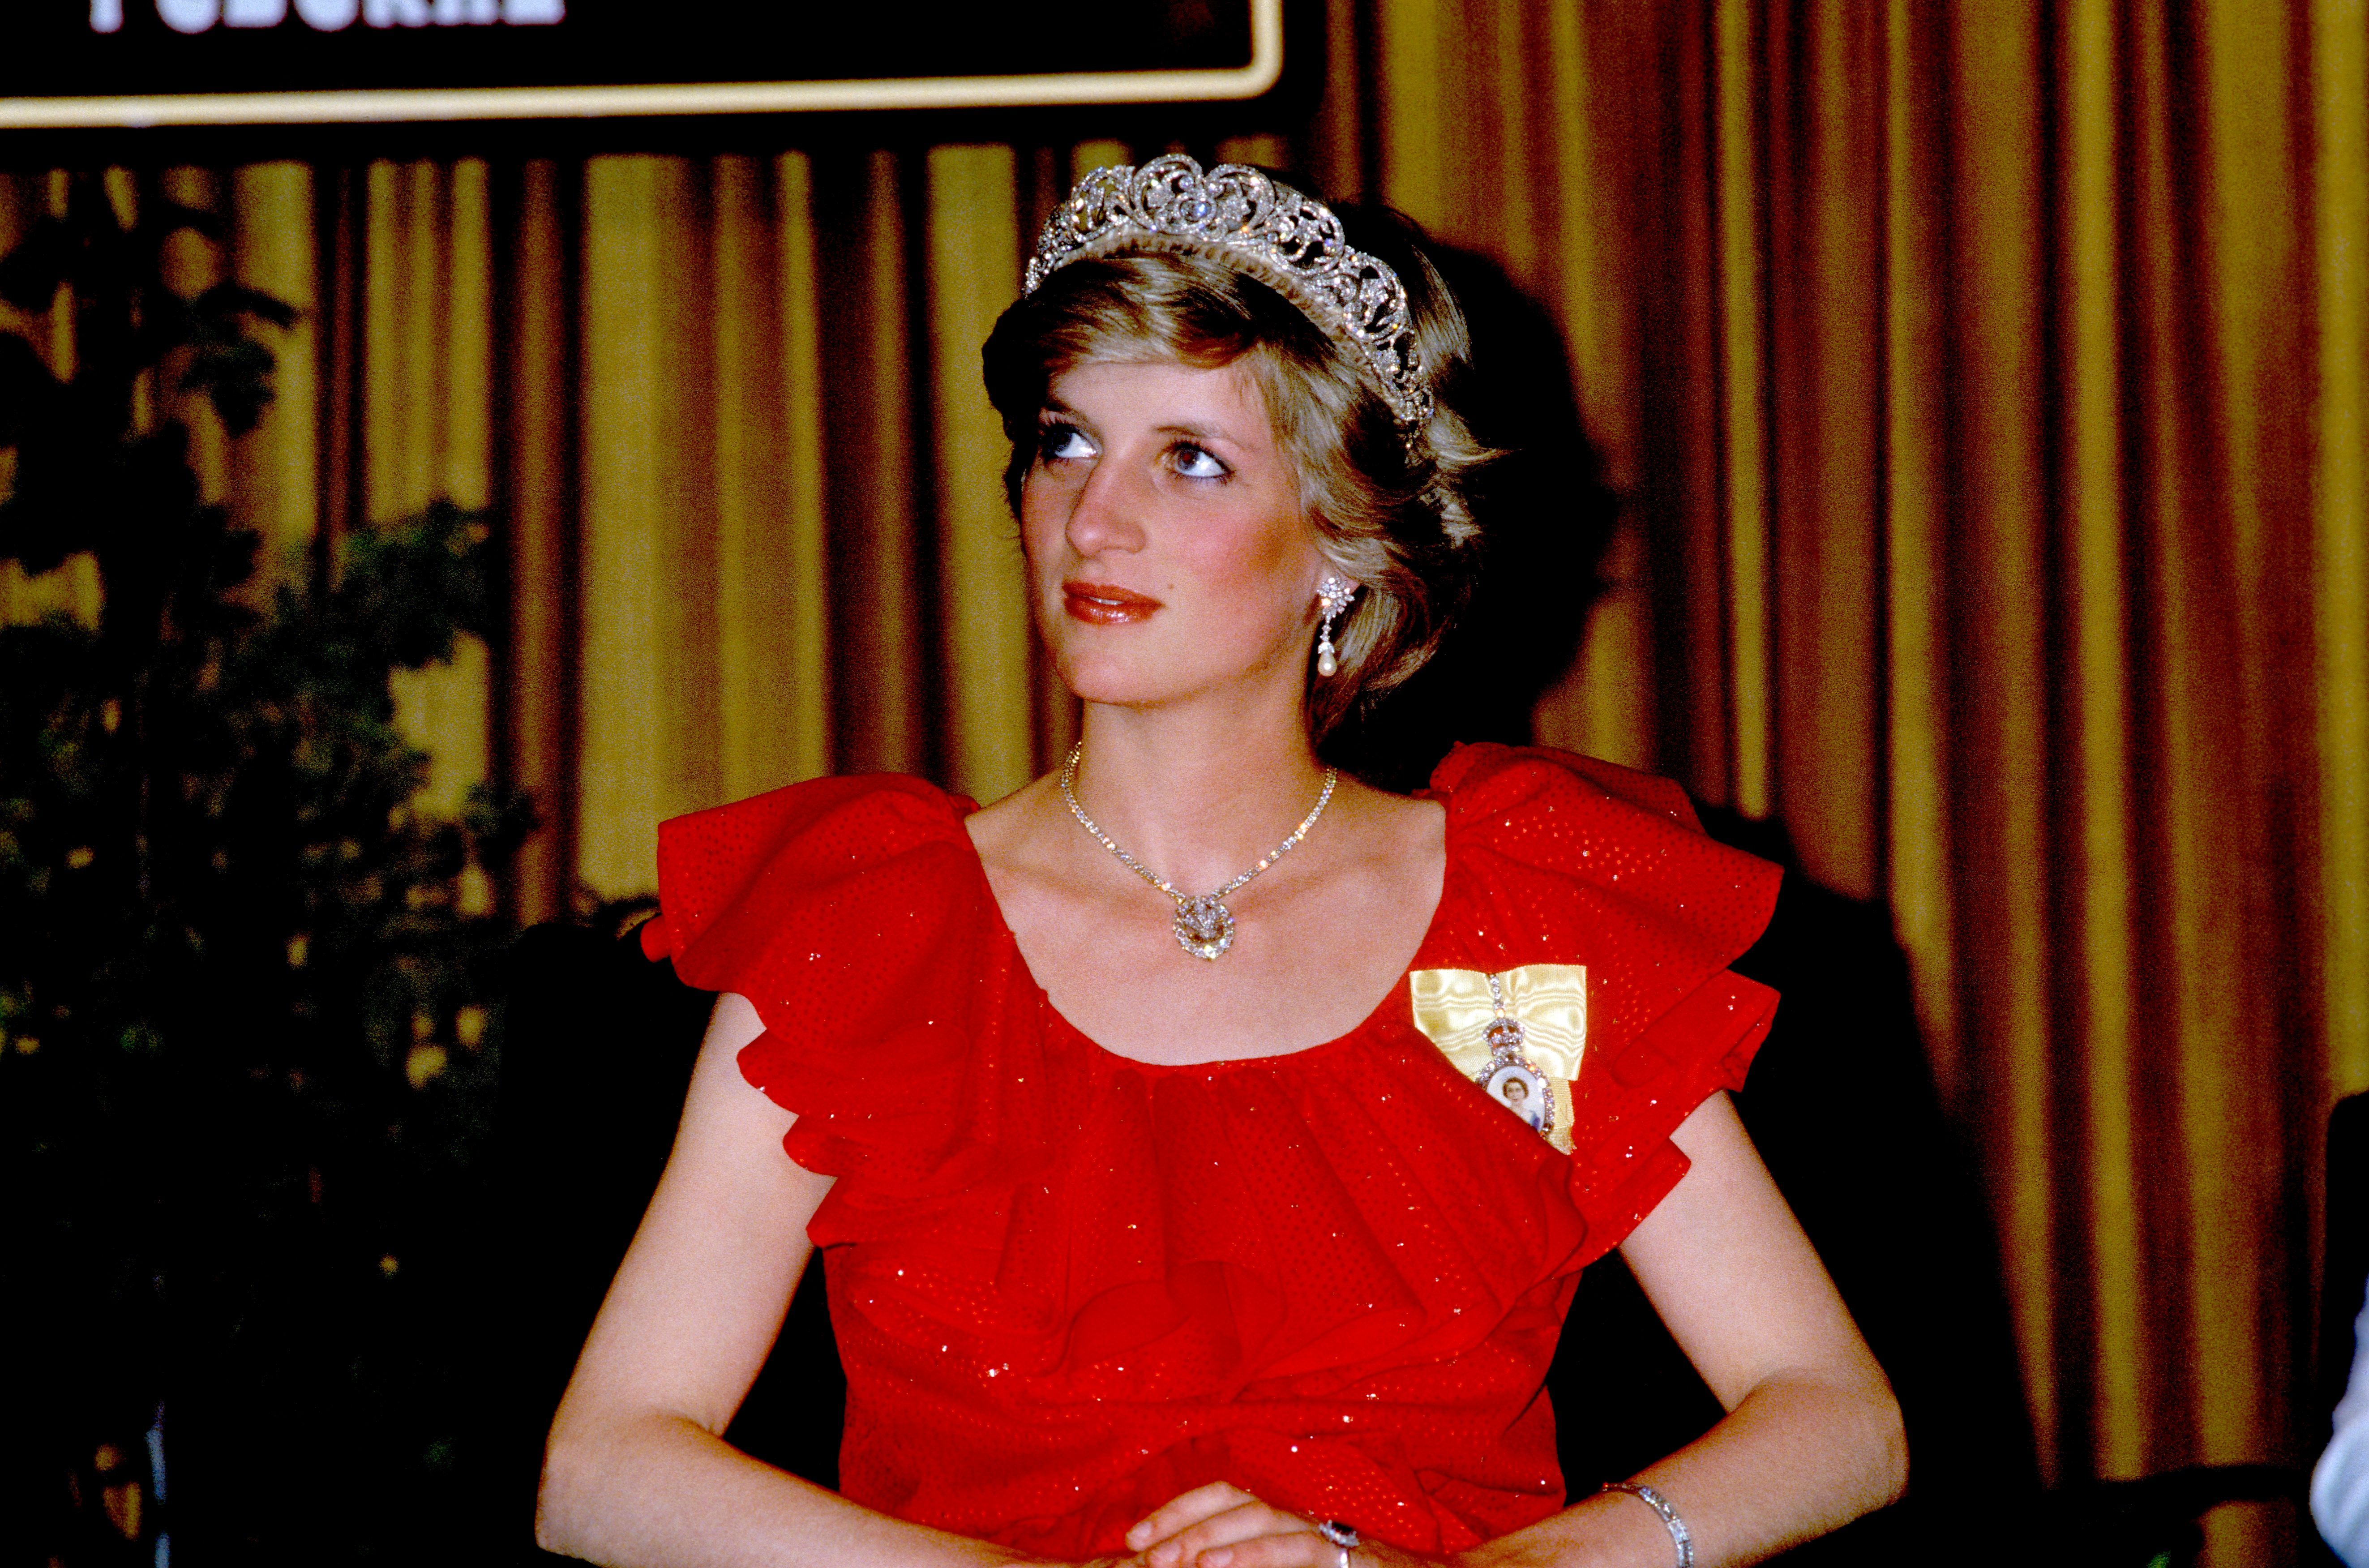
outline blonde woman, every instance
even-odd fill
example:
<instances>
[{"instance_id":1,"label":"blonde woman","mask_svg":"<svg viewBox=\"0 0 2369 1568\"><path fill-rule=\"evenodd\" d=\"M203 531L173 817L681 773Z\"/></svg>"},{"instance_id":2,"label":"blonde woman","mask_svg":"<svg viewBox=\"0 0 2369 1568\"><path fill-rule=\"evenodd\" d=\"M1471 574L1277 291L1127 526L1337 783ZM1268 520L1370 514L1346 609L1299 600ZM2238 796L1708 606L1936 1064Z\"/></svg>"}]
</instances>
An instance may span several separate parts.
<instances>
[{"instance_id":1,"label":"blonde woman","mask_svg":"<svg viewBox=\"0 0 2369 1568\"><path fill-rule=\"evenodd\" d=\"M1482 534L1465 323L1416 239L1388 225L1349 235L1331 209L1257 172L1173 156L1089 176L1045 230L1027 284L986 348L987 383L1014 442L1008 477L1037 627L1082 711L1082 739L1061 770L983 809L910 777L826 779L667 824L648 948L720 998L668 1170L585 1349L551 1436L538 1529L547 1546L604 1562L665 1564L1139 1562L1156 1568L1318 1568L1416 1563L1722 1564L1754 1561L1894 1498L1906 1463L1894 1399L1729 1106L1776 998L1725 970L1768 919L1775 870L1705 838L1673 785L1560 752L1460 748L1415 796L1382 793L1320 761L1327 732L1421 665L1466 594ZM1615 1490L1565 1498L1551 1411L1540 1389L1580 1269L1617 1245L1728 1414L1711 1433ZM849 1384L840 1494L769 1469L720 1439L818 1252Z\"/></svg>"}]
</instances>

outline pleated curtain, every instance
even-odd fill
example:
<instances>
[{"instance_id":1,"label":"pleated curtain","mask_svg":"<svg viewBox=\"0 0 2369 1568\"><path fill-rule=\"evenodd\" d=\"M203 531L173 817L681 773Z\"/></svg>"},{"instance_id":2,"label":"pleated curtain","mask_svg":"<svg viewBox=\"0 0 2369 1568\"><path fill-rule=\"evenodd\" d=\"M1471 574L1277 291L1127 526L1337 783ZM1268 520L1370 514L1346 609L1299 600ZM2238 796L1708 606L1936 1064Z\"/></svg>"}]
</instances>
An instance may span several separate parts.
<instances>
[{"instance_id":1,"label":"pleated curtain","mask_svg":"<svg viewBox=\"0 0 2369 1568\"><path fill-rule=\"evenodd\" d=\"M1807 876L1891 912L1944 1104L1982 1158L2044 1473L2059 1480L2306 1455L2320 1139L2332 1096L2369 1087L2369 130L2364 0L1330 0L1322 97L1310 109L1248 111L1241 137L1184 149L1280 166L1324 191L1376 194L1504 269L1562 329L1580 408L1624 507L1580 658L1538 707L1539 738L1672 774L1705 801L1782 824ZM230 213L230 238L183 258L192 281L224 269L304 308L280 341L280 403L253 437L199 441L208 481L294 570L344 530L449 499L493 509L512 576L508 631L399 693L447 805L481 777L531 791L546 824L502 883L521 919L649 889L658 819L826 771L902 767L992 799L1056 761L1076 721L1032 647L977 355L1042 216L1078 171L1166 150L1159 141L853 146L831 122L782 120L777 143L727 155L304 165L167 171L162 188ZM73 562L46 580L0 583L9 614L89 607L97 584ZM0 187L0 241L63 193L59 177L25 173ZM2219 1561L2272 1548L2242 1524L2215 1527Z\"/></svg>"}]
</instances>

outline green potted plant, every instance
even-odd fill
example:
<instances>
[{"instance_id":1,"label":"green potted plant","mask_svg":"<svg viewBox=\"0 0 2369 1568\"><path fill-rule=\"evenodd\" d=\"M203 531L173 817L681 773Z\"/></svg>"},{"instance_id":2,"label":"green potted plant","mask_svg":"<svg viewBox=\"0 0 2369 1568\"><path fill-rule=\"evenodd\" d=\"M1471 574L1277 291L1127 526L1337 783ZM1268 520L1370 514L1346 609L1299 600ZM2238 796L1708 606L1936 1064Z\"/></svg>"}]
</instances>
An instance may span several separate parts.
<instances>
[{"instance_id":1,"label":"green potted plant","mask_svg":"<svg viewBox=\"0 0 2369 1568\"><path fill-rule=\"evenodd\" d=\"M234 437L252 429L269 400L273 358L256 325L293 319L285 304L230 283L185 298L166 279L166 241L214 223L141 184L132 215L120 215L97 176L75 175L63 215L40 220L0 265L0 296L24 313L70 312L73 368L62 378L23 336L0 332L0 454L14 452L13 486L0 503L0 555L35 575L86 553L103 589L95 625L60 615L0 631L0 1168L23 1339L13 1350L0 1509L66 1564L152 1554L160 1532L214 1538L212 1554L267 1561L300 1539L311 1562L393 1552L405 1510L386 1504L433 1487L463 1438L441 1405L452 1344L468 1332L436 1248L485 1136L498 1050L475 967L508 933L485 889L526 818L483 789L456 818L420 807L426 759L396 728L387 677L448 658L456 635L493 630L500 594L485 519L447 507L338 541L254 608L255 537L201 496L175 406L202 396Z\"/></svg>"}]
</instances>

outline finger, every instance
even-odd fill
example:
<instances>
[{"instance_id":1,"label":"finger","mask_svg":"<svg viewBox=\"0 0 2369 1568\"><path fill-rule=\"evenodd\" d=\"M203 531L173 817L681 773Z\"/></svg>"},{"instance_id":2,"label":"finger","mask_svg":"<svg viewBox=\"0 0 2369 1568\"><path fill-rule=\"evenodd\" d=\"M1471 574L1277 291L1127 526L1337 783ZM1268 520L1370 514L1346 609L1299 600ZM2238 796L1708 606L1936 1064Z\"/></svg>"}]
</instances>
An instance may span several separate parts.
<instances>
[{"instance_id":1,"label":"finger","mask_svg":"<svg viewBox=\"0 0 2369 1568\"><path fill-rule=\"evenodd\" d=\"M1265 1540L1288 1540L1301 1538L1319 1540L1308 1521L1254 1500L1184 1528L1161 1543L1146 1557L1152 1568L1169 1568L1211 1562L1213 1554L1247 1543ZM1288 1555L1283 1561L1299 1561Z\"/></svg>"},{"instance_id":2,"label":"finger","mask_svg":"<svg viewBox=\"0 0 2369 1568\"><path fill-rule=\"evenodd\" d=\"M1255 1500L1249 1493L1221 1481L1191 1490L1168 1501L1128 1529L1126 1539L1130 1549L1139 1551L1217 1514Z\"/></svg>"},{"instance_id":3,"label":"finger","mask_svg":"<svg viewBox=\"0 0 2369 1568\"><path fill-rule=\"evenodd\" d=\"M1264 1535L1205 1551L1189 1561L1190 1568L1335 1568L1340 1550L1313 1532L1304 1529L1287 1533Z\"/></svg>"}]
</instances>

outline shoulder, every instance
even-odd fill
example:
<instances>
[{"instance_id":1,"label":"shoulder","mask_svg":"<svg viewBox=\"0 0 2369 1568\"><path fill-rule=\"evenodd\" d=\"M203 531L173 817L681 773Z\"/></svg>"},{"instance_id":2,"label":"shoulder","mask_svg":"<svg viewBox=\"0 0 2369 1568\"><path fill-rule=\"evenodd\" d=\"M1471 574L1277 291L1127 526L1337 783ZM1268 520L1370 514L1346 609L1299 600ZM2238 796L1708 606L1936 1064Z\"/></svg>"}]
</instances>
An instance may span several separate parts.
<instances>
[{"instance_id":1,"label":"shoulder","mask_svg":"<svg viewBox=\"0 0 2369 1568\"><path fill-rule=\"evenodd\" d=\"M1701 918L1726 912L1715 924L1750 924L1745 943L1766 923L1781 874L1777 866L1706 835L1683 789L1668 780L1559 750L1482 744L1459 747L1436 769L1428 794L1446 805L1451 856L1512 875L1516 868L1584 886L1627 903L1664 904Z\"/></svg>"},{"instance_id":2,"label":"shoulder","mask_svg":"<svg viewBox=\"0 0 2369 1568\"><path fill-rule=\"evenodd\" d=\"M1596 816L1617 820L1639 813L1659 818L1700 836L1703 830L1683 789L1669 780L1607 761L1552 748L1481 743L1457 746L1436 768L1425 794L1447 802L1451 820L1476 822L1496 814L1516 817L1551 815L1558 807L1584 807Z\"/></svg>"},{"instance_id":3,"label":"shoulder","mask_svg":"<svg viewBox=\"0 0 2369 1568\"><path fill-rule=\"evenodd\" d=\"M963 1117L966 1075L995 1053L977 1047L1023 1048L1033 1001L963 823L973 804L915 778L878 775L818 780L667 822L659 829L659 911L643 927L643 947L694 987L745 998L761 1028L737 1054L740 1076L797 1118L784 1142L789 1156L814 1172L838 1175L867 1171L866 1191L937 1170L966 1149L986 1149ZM860 1199L843 1184L818 1214L810 1233L846 1235Z\"/></svg>"},{"instance_id":4,"label":"shoulder","mask_svg":"<svg viewBox=\"0 0 2369 1568\"><path fill-rule=\"evenodd\" d=\"M1065 832L1075 832L1066 808L1059 801L1057 776L1048 774L1036 779L1013 792L967 815L961 823L982 862L992 869L1025 869L1045 859L1047 846Z\"/></svg>"},{"instance_id":5,"label":"shoulder","mask_svg":"<svg viewBox=\"0 0 2369 1568\"><path fill-rule=\"evenodd\" d=\"M1762 933L1774 909L1780 868L1705 835L1682 790L1669 781L1559 750L1479 745L1459 748L1436 772L1431 791L1447 807L1449 879L1442 910L1452 913L1460 942L1498 965L1579 965L1586 972L1588 1048L1601 1059L1617 1058L1660 1028L1712 1014L1738 1014L1740 986L1757 995L1747 1013L1765 1014L1773 1001L1724 971ZM1633 1073L1646 1058L1625 1064Z\"/></svg>"},{"instance_id":6,"label":"shoulder","mask_svg":"<svg viewBox=\"0 0 2369 1568\"><path fill-rule=\"evenodd\" d=\"M977 876L977 863L962 823L972 804L917 778L894 773L818 779L669 820L658 829L659 911L643 929L643 946L651 957L671 957L686 980L707 989L740 990L747 970L762 968L785 933L827 930L879 940L956 914Z\"/></svg>"},{"instance_id":7,"label":"shoulder","mask_svg":"<svg viewBox=\"0 0 2369 1568\"><path fill-rule=\"evenodd\" d=\"M814 779L668 820L658 829L660 883L723 876L755 869L785 854L819 866L957 837L971 803L910 775L884 773Z\"/></svg>"},{"instance_id":8,"label":"shoulder","mask_svg":"<svg viewBox=\"0 0 2369 1568\"><path fill-rule=\"evenodd\" d=\"M1507 991L1576 980L1582 995L1564 1031L1580 1042L1570 1090L1571 1194L1589 1225L1584 1262L1617 1244L1684 1174L1688 1162L1670 1136L1710 1093L1740 1086L1775 1012L1776 994L1726 968L1752 944L1773 913L1780 868L1708 837L1680 787L1666 780L1559 750L1480 745L1459 748L1435 773L1431 791L1447 805L1451 900L1470 967L1506 971Z\"/></svg>"}]
</instances>

